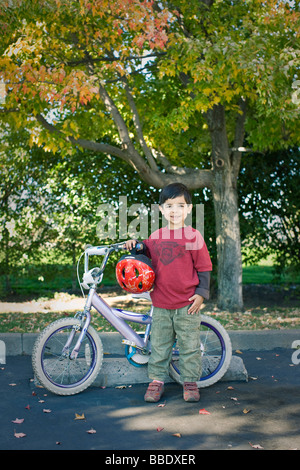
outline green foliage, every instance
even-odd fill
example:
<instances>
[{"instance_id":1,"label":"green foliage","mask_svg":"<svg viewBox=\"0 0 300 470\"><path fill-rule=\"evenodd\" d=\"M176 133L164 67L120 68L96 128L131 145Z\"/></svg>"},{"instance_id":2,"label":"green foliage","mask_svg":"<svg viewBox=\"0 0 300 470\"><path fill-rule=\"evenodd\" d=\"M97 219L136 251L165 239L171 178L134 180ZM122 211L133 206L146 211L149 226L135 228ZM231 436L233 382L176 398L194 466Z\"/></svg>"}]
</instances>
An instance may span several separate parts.
<instances>
[{"instance_id":1,"label":"green foliage","mask_svg":"<svg viewBox=\"0 0 300 470\"><path fill-rule=\"evenodd\" d=\"M276 149L300 142L295 121L299 113L292 99L292 85L299 72L299 49L296 42L299 37L299 13L293 2L252 0L248 1L216 1L210 3L194 0L180 0L174 5L168 2L144 2L124 0L85 2L15 0L13 7L9 1L0 14L0 26L6 34L1 46L0 69L7 84L6 108L19 110L11 117L20 126L25 124L32 129L31 142L37 142L53 152L60 148L67 156L77 152L66 137L86 139L93 142L112 142L118 147L122 136L99 93L99 83L106 88L130 132L135 133L131 111L123 84L128 83L141 115L148 144L158 150L163 149L168 157L195 165L201 154L208 158L210 143L205 125L205 113L216 104L222 104L227 110L229 141L234 140L234 128L232 119L239 111L238 103L242 96L248 103L248 114L246 124L248 142L256 149ZM28 121L28 116L34 117L41 113L46 116L50 111L55 130L38 129L34 119ZM136 148L141 151L139 141L133 137Z\"/></svg>"},{"instance_id":2,"label":"green foliage","mask_svg":"<svg viewBox=\"0 0 300 470\"><path fill-rule=\"evenodd\" d=\"M203 115L215 104L221 103L226 108L230 123L229 113L238 112L238 102L241 97L248 102L248 115L246 123L247 141L255 149L277 149L300 140L296 122L299 110L292 101L292 84L299 72L299 49L296 44L299 36L299 13L296 6L289 2L283 2L254 0L245 2L239 1L234 2L230 1L212 2L208 8L207 2L182 0L176 3L178 10L178 21L173 23L171 28L172 32L166 58L161 59L159 76L178 77L183 84L179 107L172 107L169 114L171 128L186 130L199 116L197 112ZM233 129L228 128L229 140L234 138Z\"/></svg>"},{"instance_id":3,"label":"green foliage","mask_svg":"<svg viewBox=\"0 0 300 470\"><path fill-rule=\"evenodd\" d=\"M241 221L244 257L245 262L256 263L262 258L273 255L278 277L286 266L299 271L300 267L299 220L299 205L300 193L299 178L300 154L299 149L291 149L274 153L249 155L241 171L239 182Z\"/></svg>"},{"instance_id":4,"label":"green foliage","mask_svg":"<svg viewBox=\"0 0 300 470\"><path fill-rule=\"evenodd\" d=\"M128 195L128 206L134 203L144 203L148 207L157 202L156 190L147 187L125 163L121 163L114 158L108 159L98 154L77 152L72 158L67 160L61 152L52 153L44 151L35 145L31 147L27 144L28 134L27 130L18 130L4 126L2 136L0 152L1 162L0 199L0 272L3 276L1 295L5 295L5 288L8 292L17 290L21 279L23 292L31 289L30 283L26 286L22 280L33 277L28 268L33 262L39 272L35 279L42 277L47 278L52 270L48 267L48 263L73 263L72 274L68 271L69 277L69 285L74 288L77 282L74 267L78 257L87 243L98 245L107 243L107 240L99 240L96 229L100 219L96 209L103 203L109 202L118 208L119 196ZM59 271L58 277L51 289L59 289ZM38 290L45 284L39 281L36 286Z\"/></svg>"}]
</instances>

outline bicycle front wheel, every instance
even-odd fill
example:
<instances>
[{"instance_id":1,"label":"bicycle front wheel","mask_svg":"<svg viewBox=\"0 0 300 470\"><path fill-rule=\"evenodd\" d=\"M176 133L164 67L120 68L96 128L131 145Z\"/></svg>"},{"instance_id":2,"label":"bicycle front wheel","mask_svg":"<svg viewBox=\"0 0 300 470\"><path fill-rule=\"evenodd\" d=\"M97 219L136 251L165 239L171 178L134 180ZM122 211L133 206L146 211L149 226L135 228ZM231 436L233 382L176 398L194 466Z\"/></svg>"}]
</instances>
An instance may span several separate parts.
<instances>
[{"instance_id":1,"label":"bicycle front wheel","mask_svg":"<svg viewBox=\"0 0 300 470\"><path fill-rule=\"evenodd\" d=\"M232 355L232 348L230 339L228 334L222 325L214 319L208 316L202 315L201 318L200 341L202 374L200 380L197 382L198 388L202 388L210 386L220 380L224 375L229 367ZM177 383L182 383L180 375L179 361L180 351L176 344L173 350L173 356L170 365L170 375Z\"/></svg>"},{"instance_id":2,"label":"bicycle front wheel","mask_svg":"<svg viewBox=\"0 0 300 470\"><path fill-rule=\"evenodd\" d=\"M37 380L48 390L58 395L71 395L76 394L84 390L93 383L97 376L102 365L103 359L103 351L102 342L95 330L90 325L82 342L77 359L71 359L70 355L76 343L82 328L80 320L73 318L65 318L56 321L49 325L39 336L34 346L32 356L32 364ZM63 349L70 335L73 336L72 342L67 351Z\"/></svg>"}]
</instances>

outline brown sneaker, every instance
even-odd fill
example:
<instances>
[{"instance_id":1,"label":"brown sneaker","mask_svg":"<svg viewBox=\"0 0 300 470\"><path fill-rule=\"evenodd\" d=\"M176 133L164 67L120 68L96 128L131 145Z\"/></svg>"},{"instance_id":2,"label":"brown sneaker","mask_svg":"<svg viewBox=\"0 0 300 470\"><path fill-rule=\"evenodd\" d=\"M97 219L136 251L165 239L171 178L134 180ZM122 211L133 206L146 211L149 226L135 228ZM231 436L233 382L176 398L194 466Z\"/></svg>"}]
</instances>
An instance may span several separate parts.
<instances>
[{"instance_id":1,"label":"brown sneaker","mask_svg":"<svg viewBox=\"0 0 300 470\"><path fill-rule=\"evenodd\" d=\"M144 397L144 400L147 402L158 402L160 399L164 391L164 384L161 382L154 382L154 381L149 384L148 388Z\"/></svg>"},{"instance_id":2,"label":"brown sneaker","mask_svg":"<svg viewBox=\"0 0 300 470\"><path fill-rule=\"evenodd\" d=\"M200 394L196 382L184 382L184 390L183 397L185 401L190 402L195 402L199 401L200 397Z\"/></svg>"}]
</instances>

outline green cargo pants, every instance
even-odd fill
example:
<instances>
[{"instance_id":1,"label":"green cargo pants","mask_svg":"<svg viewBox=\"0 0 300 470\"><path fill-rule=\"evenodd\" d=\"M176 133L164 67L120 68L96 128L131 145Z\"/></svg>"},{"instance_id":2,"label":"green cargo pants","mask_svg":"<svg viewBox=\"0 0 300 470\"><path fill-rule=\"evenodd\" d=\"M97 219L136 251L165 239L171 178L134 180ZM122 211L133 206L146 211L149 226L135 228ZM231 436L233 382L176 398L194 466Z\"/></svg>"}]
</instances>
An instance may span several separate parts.
<instances>
[{"instance_id":1,"label":"green cargo pants","mask_svg":"<svg viewBox=\"0 0 300 470\"><path fill-rule=\"evenodd\" d=\"M187 313L188 309L190 305L177 309L166 309L154 307L153 316L153 321L151 331L151 353L148 365L148 372L149 378L164 381L168 376L169 366L172 356L172 348L176 337L180 352L179 357L179 365L182 381L187 382L194 382L199 380L201 375L200 327L201 319L200 313L191 315Z\"/></svg>"}]
</instances>

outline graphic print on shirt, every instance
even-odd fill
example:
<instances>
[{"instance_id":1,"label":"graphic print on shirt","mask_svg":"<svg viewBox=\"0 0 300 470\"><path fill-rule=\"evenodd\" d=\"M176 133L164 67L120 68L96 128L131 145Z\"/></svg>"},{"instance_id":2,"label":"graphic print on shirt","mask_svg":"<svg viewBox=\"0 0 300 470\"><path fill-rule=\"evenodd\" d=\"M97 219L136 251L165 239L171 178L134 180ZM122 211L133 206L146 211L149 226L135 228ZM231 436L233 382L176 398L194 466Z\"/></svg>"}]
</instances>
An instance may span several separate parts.
<instances>
[{"instance_id":1,"label":"graphic print on shirt","mask_svg":"<svg viewBox=\"0 0 300 470\"><path fill-rule=\"evenodd\" d=\"M185 247L175 242L164 241L166 242L162 242L158 245L155 245L154 249L155 253L159 258L160 261L165 265L167 265L173 262L176 258L184 256L185 252Z\"/></svg>"}]
</instances>

